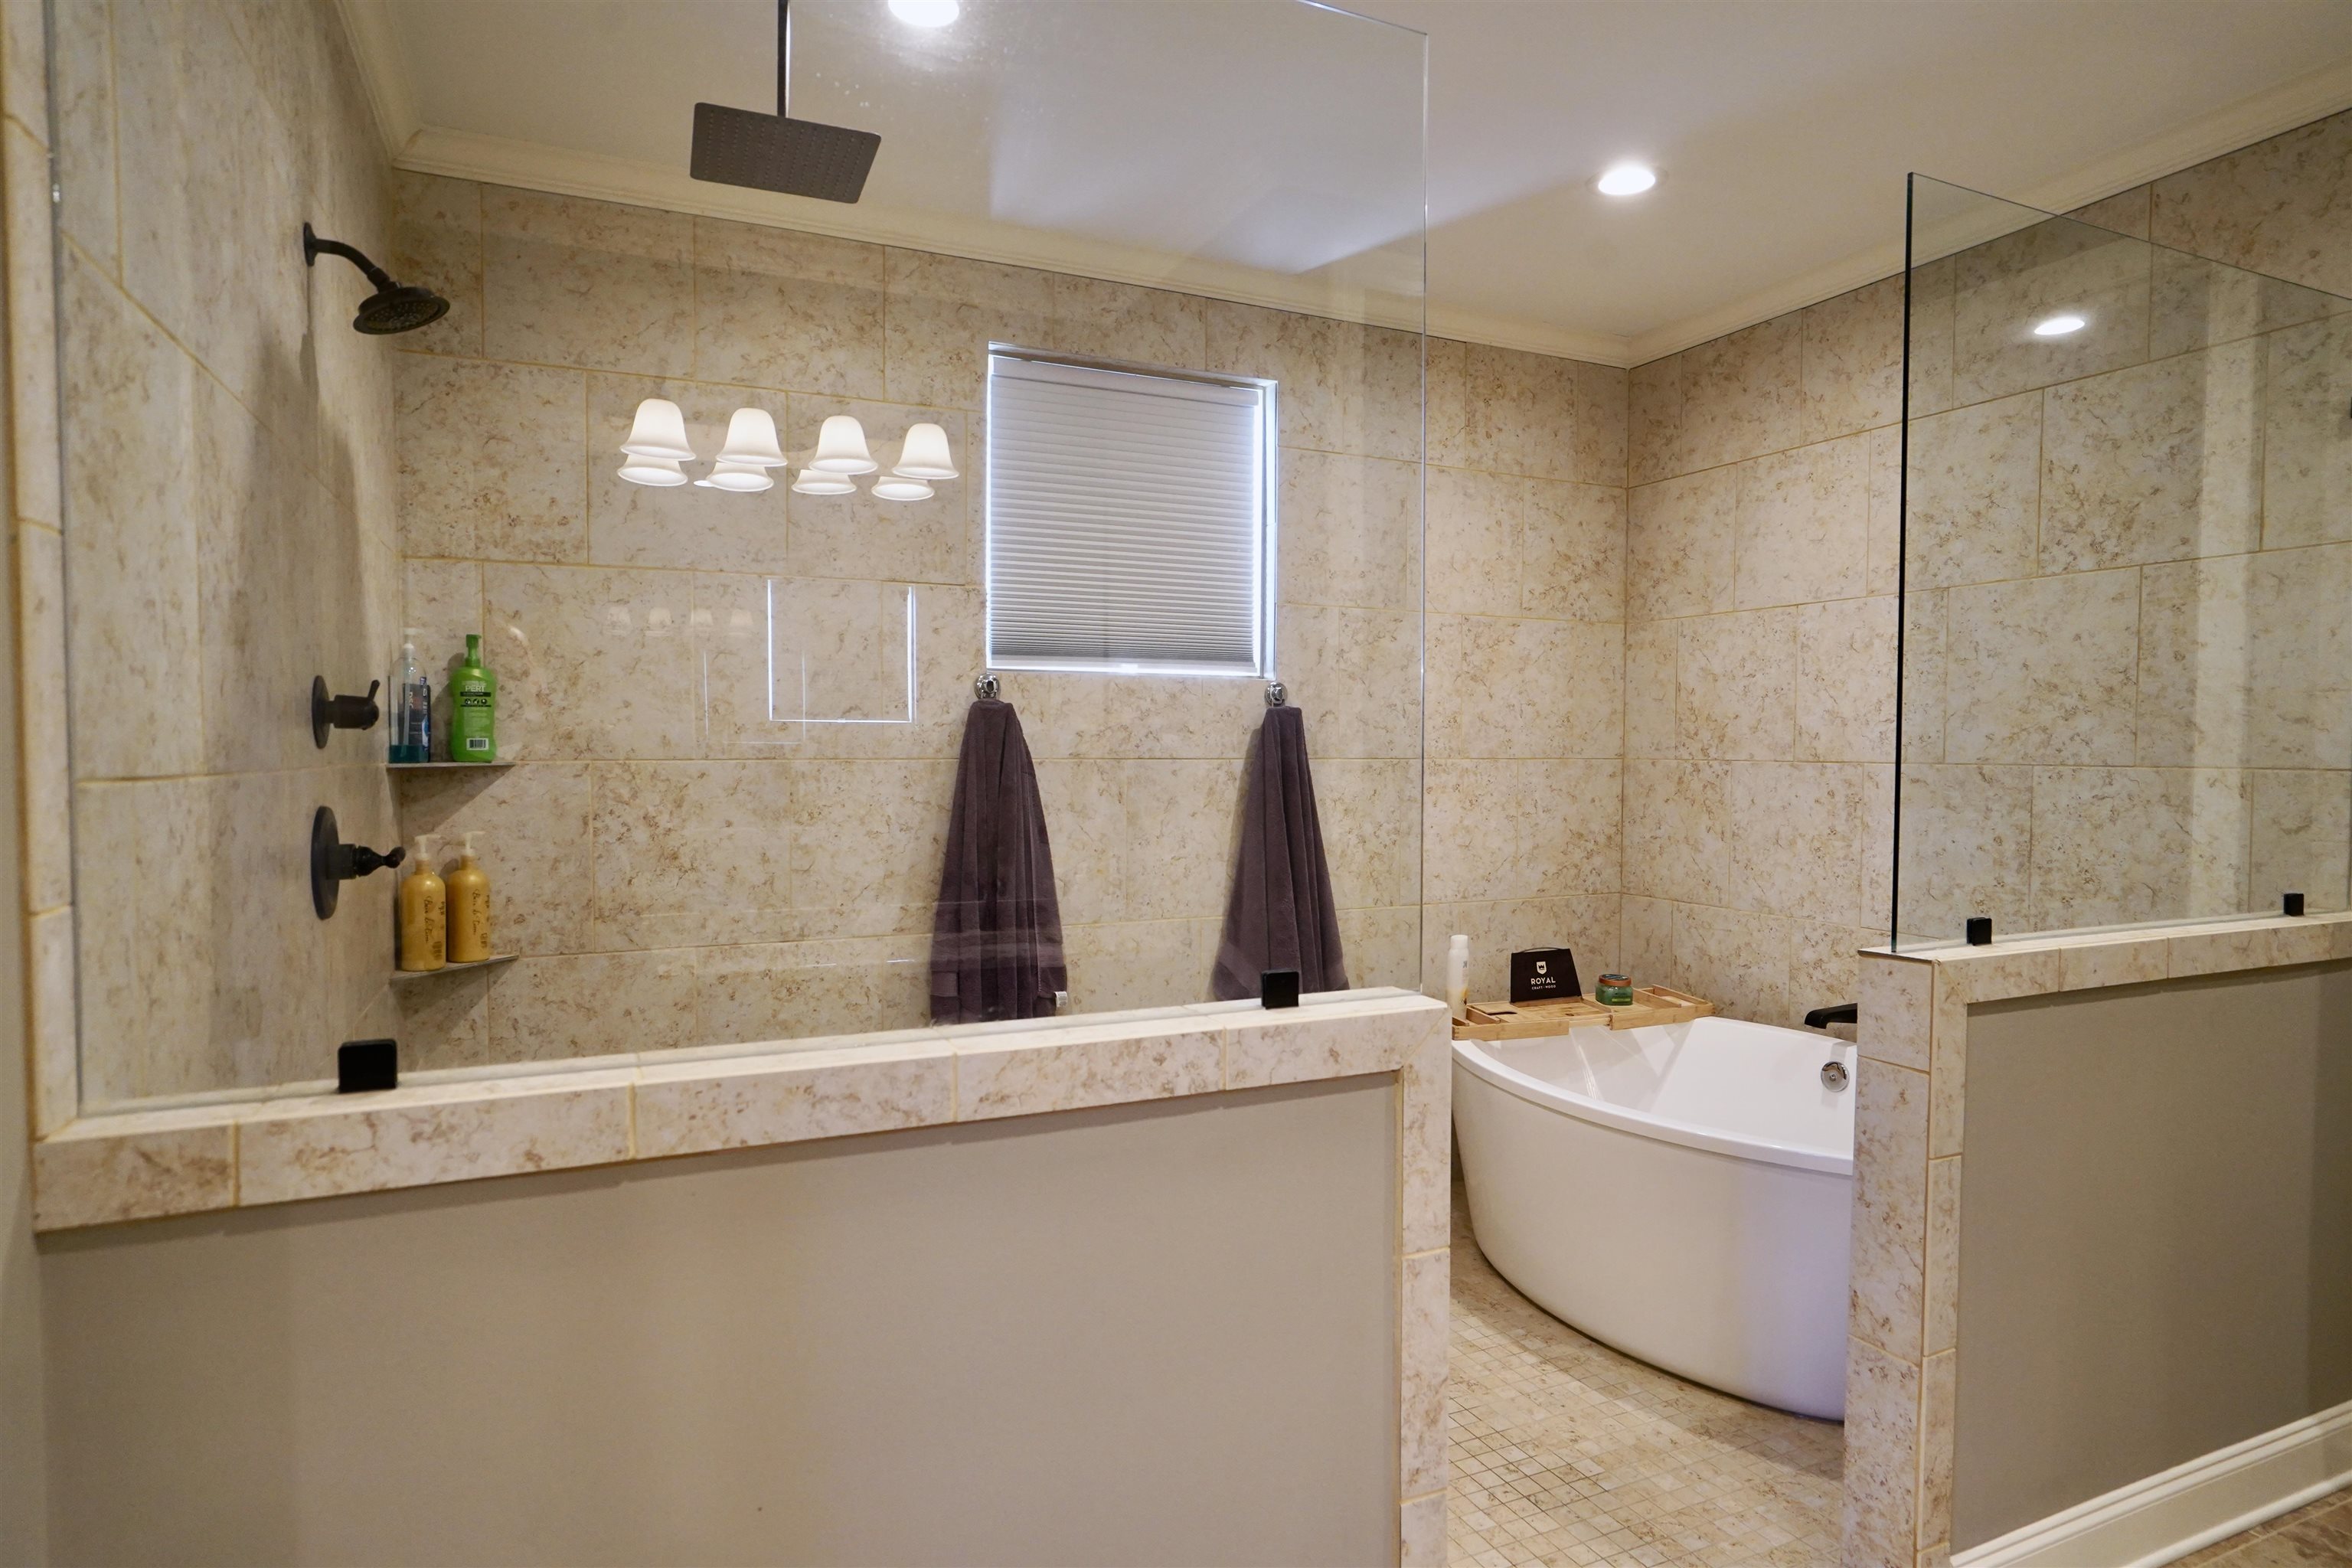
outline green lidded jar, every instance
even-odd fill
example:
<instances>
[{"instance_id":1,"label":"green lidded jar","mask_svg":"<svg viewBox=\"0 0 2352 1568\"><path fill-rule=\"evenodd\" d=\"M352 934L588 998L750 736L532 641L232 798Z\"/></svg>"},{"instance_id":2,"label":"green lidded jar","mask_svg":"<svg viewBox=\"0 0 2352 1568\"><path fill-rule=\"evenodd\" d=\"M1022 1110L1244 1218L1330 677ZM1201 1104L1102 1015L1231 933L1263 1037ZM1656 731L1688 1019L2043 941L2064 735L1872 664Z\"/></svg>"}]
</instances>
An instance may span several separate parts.
<instances>
[{"instance_id":1,"label":"green lidded jar","mask_svg":"<svg viewBox=\"0 0 2352 1568\"><path fill-rule=\"evenodd\" d=\"M1600 977L1593 999L1604 1006L1628 1006L1633 1004L1633 993L1632 984L1628 975L1611 973Z\"/></svg>"},{"instance_id":2,"label":"green lidded jar","mask_svg":"<svg viewBox=\"0 0 2352 1568\"><path fill-rule=\"evenodd\" d=\"M461 763L489 763L497 761L495 732L497 677L482 665L479 634L467 634L466 659L452 675L446 690L450 707L449 735L450 761Z\"/></svg>"}]
</instances>

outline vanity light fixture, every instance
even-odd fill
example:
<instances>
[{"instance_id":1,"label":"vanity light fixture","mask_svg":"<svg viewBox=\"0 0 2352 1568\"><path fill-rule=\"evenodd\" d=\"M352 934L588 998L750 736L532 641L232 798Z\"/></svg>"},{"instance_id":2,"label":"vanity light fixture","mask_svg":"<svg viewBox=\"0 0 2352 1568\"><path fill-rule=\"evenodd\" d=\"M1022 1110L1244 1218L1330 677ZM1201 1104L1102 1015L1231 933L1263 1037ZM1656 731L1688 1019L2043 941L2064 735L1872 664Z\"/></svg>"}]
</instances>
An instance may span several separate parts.
<instances>
[{"instance_id":1,"label":"vanity light fixture","mask_svg":"<svg viewBox=\"0 0 2352 1568\"><path fill-rule=\"evenodd\" d=\"M689 480L677 459L631 455L618 471L619 477L632 483L656 488L668 488L686 485Z\"/></svg>"},{"instance_id":2,"label":"vanity light fixture","mask_svg":"<svg viewBox=\"0 0 2352 1568\"><path fill-rule=\"evenodd\" d=\"M2069 335L2081 330L2087 324L2085 317L2071 313L2061 313L2050 317L2037 323L2032 329L2033 334L2039 337L2049 338Z\"/></svg>"},{"instance_id":3,"label":"vanity light fixture","mask_svg":"<svg viewBox=\"0 0 2352 1568\"><path fill-rule=\"evenodd\" d=\"M691 460L697 456L688 441L682 412L676 403L662 398L651 397L642 400L635 413L631 432L619 449L634 456L679 461Z\"/></svg>"},{"instance_id":4,"label":"vanity light fixture","mask_svg":"<svg viewBox=\"0 0 2352 1568\"><path fill-rule=\"evenodd\" d=\"M715 463L710 475L692 481L697 487L713 489L732 493L758 493L772 489L774 481L766 466L754 463L733 461L723 458Z\"/></svg>"},{"instance_id":5,"label":"vanity light fixture","mask_svg":"<svg viewBox=\"0 0 2352 1568\"><path fill-rule=\"evenodd\" d=\"M913 501L931 499L935 493L932 485L920 479L891 475L877 480L871 488L873 495L879 500L897 501Z\"/></svg>"},{"instance_id":6,"label":"vanity light fixture","mask_svg":"<svg viewBox=\"0 0 2352 1568\"><path fill-rule=\"evenodd\" d=\"M820 496L837 496L854 493L856 487L845 476L818 470L813 468L803 468L790 488L794 493Z\"/></svg>"},{"instance_id":7,"label":"vanity light fixture","mask_svg":"<svg viewBox=\"0 0 2352 1568\"><path fill-rule=\"evenodd\" d=\"M1616 164L1604 171L1596 180L1596 187L1601 194L1613 196L1628 196L1644 193L1655 186L1659 178L1656 171L1643 164L1629 162Z\"/></svg>"},{"instance_id":8,"label":"vanity light fixture","mask_svg":"<svg viewBox=\"0 0 2352 1568\"><path fill-rule=\"evenodd\" d=\"M954 22L960 14L960 0L888 0L888 9L899 21L912 26L929 29L943 27Z\"/></svg>"},{"instance_id":9,"label":"vanity light fixture","mask_svg":"<svg viewBox=\"0 0 2352 1568\"><path fill-rule=\"evenodd\" d=\"M923 480L945 480L958 478L944 427L929 422L914 424L908 432L893 473L906 479ZM883 494L877 482L876 494Z\"/></svg>"},{"instance_id":10,"label":"vanity light fixture","mask_svg":"<svg viewBox=\"0 0 2352 1568\"><path fill-rule=\"evenodd\" d=\"M741 406L731 415L725 442L716 459L719 465L733 465L762 468L784 467L786 459L781 450L774 421L764 410Z\"/></svg>"},{"instance_id":11,"label":"vanity light fixture","mask_svg":"<svg viewBox=\"0 0 2352 1568\"><path fill-rule=\"evenodd\" d=\"M859 475L876 472L879 465L871 458L863 426L854 416L837 415L826 417L821 427L817 449L806 468L824 473L838 475Z\"/></svg>"}]
</instances>

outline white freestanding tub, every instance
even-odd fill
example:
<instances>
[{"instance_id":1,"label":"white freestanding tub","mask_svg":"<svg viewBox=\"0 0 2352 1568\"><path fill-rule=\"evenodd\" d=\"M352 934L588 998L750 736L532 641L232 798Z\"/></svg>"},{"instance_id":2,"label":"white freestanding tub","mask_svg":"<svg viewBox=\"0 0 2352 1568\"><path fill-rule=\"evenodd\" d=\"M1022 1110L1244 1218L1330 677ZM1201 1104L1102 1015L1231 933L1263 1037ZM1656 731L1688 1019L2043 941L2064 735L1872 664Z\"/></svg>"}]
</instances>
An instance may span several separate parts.
<instances>
[{"instance_id":1,"label":"white freestanding tub","mask_svg":"<svg viewBox=\"0 0 2352 1568\"><path fill-rule=\"evenodd\" d=\"M1592 1337L1672 1373L1762 1404L1818 1417L1843 1418L1854 1089L1829 1088L1821 1069L1833 1060L1852 1075L1855 1047L1828 1036L1711 1016L1684 1024L1614 1031L1598 1027L1520 1041L1454 1042L1454 1115L1475 1240L1495 1268L1542 1308Z\"/></svg>"}]
</instances>

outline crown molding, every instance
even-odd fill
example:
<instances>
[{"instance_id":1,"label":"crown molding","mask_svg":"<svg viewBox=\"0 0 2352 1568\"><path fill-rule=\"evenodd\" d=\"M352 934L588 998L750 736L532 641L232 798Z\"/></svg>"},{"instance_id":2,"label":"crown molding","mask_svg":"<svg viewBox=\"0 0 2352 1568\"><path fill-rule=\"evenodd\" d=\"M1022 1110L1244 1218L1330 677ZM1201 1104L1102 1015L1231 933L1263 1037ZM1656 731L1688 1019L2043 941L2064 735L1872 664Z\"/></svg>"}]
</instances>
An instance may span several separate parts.
<instances>
[{"instance_id":1,"label":"crown molding","mask_svg":"<svg viewBox=\"0 0 2352 1568\"><path fill-rule=\"evenodd\" d=\"M352 48L375 124L388 160L395 161L420 124L392 21L384 0L336 0L336 9Z\"/></svg>"},{"instance_id":2,"label":"crown molding","mask_svg":"<svg viewBox=\"0 0 2352 1568\"><path fill-rule=\"evenodd\" d=\"M2352 59L2344 59L2264 90L2001 199L2053 214L2064 214L2352 107ZM1642 364L1900 273L1906 247L1900 237L1711 309L1633 336L1629 363Z\"/></svg>"}]
</instances>

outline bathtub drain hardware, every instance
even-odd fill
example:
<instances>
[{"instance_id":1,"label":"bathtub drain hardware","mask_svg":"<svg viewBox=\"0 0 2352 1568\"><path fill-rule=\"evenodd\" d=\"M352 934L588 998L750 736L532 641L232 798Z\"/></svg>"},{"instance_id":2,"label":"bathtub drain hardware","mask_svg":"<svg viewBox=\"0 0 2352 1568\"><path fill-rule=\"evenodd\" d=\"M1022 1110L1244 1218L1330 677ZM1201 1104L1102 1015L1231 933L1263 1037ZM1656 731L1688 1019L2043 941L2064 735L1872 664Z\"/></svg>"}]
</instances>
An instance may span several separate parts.
<instances>
[{"instance_id":1,"label":"bathtub drain hardware","mask_svg":"<svg viewBox=\"0 0 2352 1568\"><path fill-rule=\"evenodd\" d=\"M1823 1086L1832 1091L1841 1091L1845 1089L1849 1080L1848 1069L1839 1061L1832 1059L1822 1066L1820 1076Z\"/></svg>"}]
</instances>

